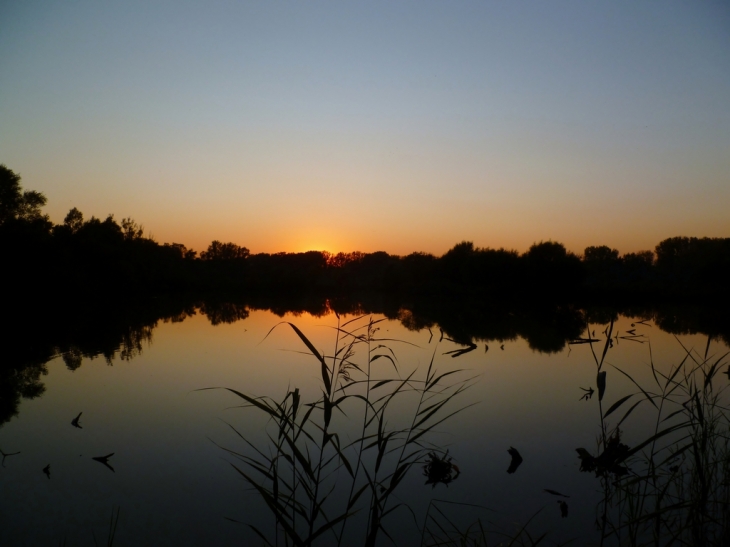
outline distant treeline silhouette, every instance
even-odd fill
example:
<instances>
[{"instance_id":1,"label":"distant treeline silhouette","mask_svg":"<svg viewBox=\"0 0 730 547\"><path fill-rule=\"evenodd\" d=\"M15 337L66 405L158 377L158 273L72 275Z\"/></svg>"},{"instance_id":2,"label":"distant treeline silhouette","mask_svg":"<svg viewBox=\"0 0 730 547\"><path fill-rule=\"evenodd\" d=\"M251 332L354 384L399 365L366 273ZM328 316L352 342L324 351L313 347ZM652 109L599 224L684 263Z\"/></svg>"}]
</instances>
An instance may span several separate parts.
<instances>
[{"instance_id":1,"label":"distant treeline silhouette","mask_svg":"<svg viewBox=\"0 0 730 547\"><path fill-rule=\"evenodd\" d=\"M41 211L47 200L41 193L22 190L19 175L0 164L0 242L6 286L14 288L14 294L25 297L65 293L104 294L156 294L202 292L311 291L337 294L349 291L386 291L404 294L432 294L481 293L503 299L538 298L556 300L618 294L658 296L728 294L730 262L730 238L673 237L660 242L653 251L623 254L607 246L591 246L580 257L568 251L561 243L551 241L535 243L524 253L502 249L479 248L464 240L440 257L421 252L399 257L385 252L333 254L319 250L300 253L251 254L246 247L214 240L200 255L180 243L158 243L130 218L85 219L81 211L73 207L61 224L55 224Z\"/></svg>"}]
</instances>

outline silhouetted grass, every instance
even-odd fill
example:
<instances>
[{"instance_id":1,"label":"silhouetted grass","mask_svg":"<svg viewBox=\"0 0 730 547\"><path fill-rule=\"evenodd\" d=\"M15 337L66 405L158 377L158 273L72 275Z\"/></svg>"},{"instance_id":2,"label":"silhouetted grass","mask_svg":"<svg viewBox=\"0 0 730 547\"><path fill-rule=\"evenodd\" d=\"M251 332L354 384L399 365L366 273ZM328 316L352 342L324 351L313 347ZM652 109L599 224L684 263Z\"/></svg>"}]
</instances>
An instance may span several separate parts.
<instances>
[{"instance_id":1,"label":"silhouetted grass","mask_svg":"<svg viewBox=\"0 0 730 547\"><path fill-rule=\"evenodd\" d=\"M507 528L501 523L479 518L464 530L449 515L445 506L450 505L461 511L465 509L472 508L484 513L488 509L470 504L451 502L443 500L432 500L428 509L421 539L421 546L438 547L486 547L490 546L499 547L535 547L547 539L549 533L531 534L529 528L533 520L542 512L544 508L539 510L531 516L522 524ZM552 542L557 547L571 542L563 543Z\"/></svg>"},{"instance_id":2,"label":"silhouetted grass","mask_svg":"<svg viewBox=\"0 0 730 547\"><path fill-rule=\"evenodd\" d=\"M447 483L458 477L458 468L445 453L428 441L431 432L470 405L457 405L456 400L471 384L472 379L459 370L437 371L432 357L424 375L419 377L417 370L401 377L396 353L391 346L402 341L378 337L379 321L361 316L342 323L338 315L333 354L321 353L294 323L280 323L291 328L317 362L321 378L321 397L311 402L303 402L299 389L288 390L283 400L254 396L226 388L245 401L245 405L265 414L269 418L268 450L256 446L233 428L249 449L245 452L223 448L239 461L232 466L258 494L274 517L276 528L269 533L257 524L249 523L250 528L267 544L307 546L326 536L329 543L351 545L355 542L371 547L381 535L390 537L387 520L397 512L410 515L410 509L394 497L406 476L421 465L428 466L428 484ZM403 404L413 403L406 425L393 425L403 421ZM352 424L358 424L354 440L347 441ZM344 423L333 419L334 413L344 416Z\"/></svg>"},{"instance_id":3,"label":"silhouetted grass","mask_svg":"<svg viewBox=\"0 0 730 547\"><path fill-rule=\"evenodd\" d=\"M116 507L116 514L114 508L112 508L111 518L110 516L109 530L107 534L106 547L113 547L114 541L116 534L120 511L120 507ZM93 541L94 539L94 545L98 547L99 545L97 542L95 533L92 530ZM65 539L64 542L65 545Z\"/></svg>"},{"instance_id":4,"label":"silhouetted grass","mask_svg":"<svg viewBox=\"0 0 730 547\"><path fill-rule=\"evenodd\" d=\"M641 340L648 344L653 385L646 387L641 385L628 373L617 367L611 367L632 382L639 391L620 398L604 412L601 399L607 379L603 366L607 353L617 338L635 340L636 335L612 338L613 321L604 330L606 340L600 356L591 348L597 368L601 435L596 457L584 449L578 449L582 471L593 471L600 480L604 496L596 514L602 545L609 540L622 545L730 545L730 424L726 402L727 382L718 387L718 375L727 364L728 353L709 355L710 339L702 355L678 341L685 356L665 374L655 365L649 339ZM632 447L622 444L620 427L640 405L654 414L653 430L647 438ZM610 427L607 418L620 416Z\"/></svg>"},{"instance_id":5,"label":"silhouetted grass","mask_svg":"<svg viewBox=\"0 0 730 547\"><path fill-rule=\"evenodd\" d=\"M730 418L727 405L727 382L720 379L721 374L730 377L729 352L710 355L710 338L702 355L678 341L684 357L665 373L655 364L648 338L641 339L649 349L652 386L642 386L626 371L607 363L606 359L618 338L638 342L635 332L624 336L614 330L614 324L611 320L603 332L603 346L593 347L598 340L589 332L583 343L589 344L596 370L597 405L600 431L596 455L583 448L577 448L581 471L594 473L600 482L602 497L596 511L596 536L591 544L601 545L660 546L730 546ZM515 530L503 530L503 524L477 519L467 528L460 527L450 518L444 500L434 500L429 507L422 544L450 546L537 545L548 538L548 534L532 535L527 528L536 514ZM639 407L653 414L653 426L644 439L630 447L622 442L622 430ZM638 391L623 396L605 409L603 402L609 378L607 366L631 381ZM591 387L583 398L589 400L594 392ZM464 509L469 504L455 504Z\"/></svg>"}]
</instances>

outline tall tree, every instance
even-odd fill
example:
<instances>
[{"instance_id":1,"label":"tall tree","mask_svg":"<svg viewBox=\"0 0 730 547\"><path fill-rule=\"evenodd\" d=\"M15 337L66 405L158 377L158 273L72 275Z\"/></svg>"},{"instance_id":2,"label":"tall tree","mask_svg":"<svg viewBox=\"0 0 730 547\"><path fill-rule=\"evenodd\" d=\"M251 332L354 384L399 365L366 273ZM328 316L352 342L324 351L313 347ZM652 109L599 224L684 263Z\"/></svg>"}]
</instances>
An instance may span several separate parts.
<instances>
[{"instance_id":1,"label":"tall tree","mask_svg":"<svg viewBox=\"0 0 730 547\"><path fill-rule=\"evenodd\" d=\"M42 193L34 191L23 191L20 183L21 177L3 164L0 164L0 225L12 220L21 220L30 221L47 218L41 211L41 207L45 205L47 201L46 197Z\"/></svg>"}]
</instances>

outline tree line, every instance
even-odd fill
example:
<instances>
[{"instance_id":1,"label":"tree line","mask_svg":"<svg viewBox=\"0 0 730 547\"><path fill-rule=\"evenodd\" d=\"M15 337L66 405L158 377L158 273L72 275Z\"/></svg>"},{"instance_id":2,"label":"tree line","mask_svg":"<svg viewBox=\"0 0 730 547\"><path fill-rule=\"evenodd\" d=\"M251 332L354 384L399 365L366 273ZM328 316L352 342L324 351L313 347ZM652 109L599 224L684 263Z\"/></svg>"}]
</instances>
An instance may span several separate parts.
<instances>
[{"instance_id":1,"label":"tree line","mask_svg":"<svg viewBox=\"0 0 730 547\"><path fill-rule=\"evenodd\" d=\"M47 201L43 193L22 190L20 175L0 164L0 243L6 287L19 299L62 294L156 294L237 291L312 291L319 292L386 291L407 294L492 294L504 298L539 298L561 299L605 294L646 295L727 295L730 260L730 238L671 237L660 242L653 250L623 254L607 246L589 246L580 256L570 252L559 242L545 241L533 244L525 253L504 249L479 248L467 240L457 244L442 256L416 252L403 257L382 252L334 254L319 250L300 253L251 253L247 248L231 242L214 241L200 254L180 243L159 243L131 218L86 218L76 207L70 210L61 224L54 224L42 210Z\"/></svg>"}]
</instances>

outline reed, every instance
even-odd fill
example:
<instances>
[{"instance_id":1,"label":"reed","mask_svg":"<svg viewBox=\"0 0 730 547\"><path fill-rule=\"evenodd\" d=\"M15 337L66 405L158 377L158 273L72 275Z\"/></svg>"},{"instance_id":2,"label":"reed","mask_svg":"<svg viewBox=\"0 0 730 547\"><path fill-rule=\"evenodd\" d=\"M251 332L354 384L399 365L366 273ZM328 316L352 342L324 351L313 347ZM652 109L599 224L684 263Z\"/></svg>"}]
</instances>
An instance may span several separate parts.
<instances>
[{"instance_id":1,"label":"reed","mask_svg":"<svg viewBox=\"0 0 730 547\"><path fill-rule=\"evenodd\" d=\"M393 347L402 341L379 337L379 321L364 315L343 323L338 315L332 353L320 352L296 324L283 322L273 328L290 328L318 365L321 396L305 403L299 389L288 389L282 399L259 397L225 388L244 401L243 405L268 417L267 447L257 446L231 425L246 447L242 450L221 447L236 459L232 466L259 496L273 517L273 529L265 529L258 523L248 523L265 545L309 546L318 544L374 546L379 539L392 539L390 525L396 512L413 521L422 546L507 546L536 545L556 539L531 531L537 513L520 525L506 525L484 507L432 499L422 520L397 495L408 475L421 471L427 485L450 484L461 472L446 450L429 442L435 429L469 406L458 399L475 379L461 369L438 372L434 364L435 350L425 370L403 374ZM579 447L580 471L595 473L603 496L596 510L596 545L702 545L713 546L730 545L730 423L726 401L727 382L719 381L728 363L728 353L710 354L709 340L704 355L679 343L684 357L668 369L655 364L648 341L652 385L643 386L628 372L606 361L619 335L612 320L603 330L603 341L591 334L584 339L595 364L599 433L595 452ZM623 442L623 432L642 411L652 417L652 427L641 441L630 447ZM626 378L637 388L609 405L604 402L607 385L616 373ZM480 513L465 530L461 525L466 506ZM456 507L460 518L451 518ZM411 409L404 421L404 407ZM592 387L585 397L592 398Z\"/></svg>"},{"instance_id":2,"label":"reed","mask_svg":"<svg viewBox=\"0 0 730 547\"><path fill-rule=\"evenodd\" d=\"M117 529L121 507L116 507L116 513L114 507L112 507L112 511L110 519L109 528L106 541L106 547L113 547ZM92 535L95 547L98 547L97 539L95 534L92 529ZM65 538L63 543L65 546Z\"/></svg>"},{"instance_id":3,"label":"reed","mask_svg":"<svg viewBox=\"0 0 730 547\"><path fill-rule=\"evenodd\" d=\"M590 344L597 370L598 404L600 415L600 433L597 456L593 456L584 449L578 449L582 471L592 471L600 478L603 498L597 509L597 522L600 532L600 545L615 543L619 545L674 545L715 546L730 545L730 425L726 398L727 382L718 382L722 368L726 366L728 354L710 355L710 338L703 354L677 340L684 357L664 373L654 360L648 339L649 363L653 383L643 387L627 372L618 367L610 367L633 382L638 391L622 397L604 412L602 403L607 377L604 367L605 357L613 346L613 321L604 330L606 338L600 357ZM621 442L621 427L640 405L653 415L653 428L648 437L631 448Z\"/></svg>"},{"instance_id":4,"label":"reed","mask_svg":"<svg viewBox=\"0 0 730 547\"><path fill-rule=\"evenodd\" d=\"M588 344L595 367L599 434L595 455L584 448L577 448L581 471L594 473L599 481L602 498L596 509L596 537L581 540L593 545L646 546L730 546L730 416L727 401L728 382L720 376L730 376L729 352L710 353L711 341L709 337L703 354L674 337L682 351L682 358L667 370L655 363L649 338L641 340L648 346L652 384L644 387L630 374L621 368L608 363L607 358L619 338L636 341L637 335L621 336L614 329L614 322L610 321L603 330L603 346L594 346L599 340L590 333L575 343ZM429 508L424 534L430 545L458 546L515 545L537 545L548 538L548 534L534 535L527 529L536 514L515 530L504 530L504 524L477 519L467 529L459 528L449 516L445 501L433 501ZM643 439L630 447L622 442L623 432L640 412L649 412L651 428ZM610 372L626 377L637 390L622 396L607 408L603 405ZM596 392L582 388L587 401Z\"/></svg>"},{"instance_id":5,"label":"reed","mask_svg":"<svg viewBox=\"0 0 730 547\"><path fill-rule=\"evenodd\" d=\"M259 524L247 523L266 545L310 546L322 542L329 544L374 546L380 536L390 537L388 521L397 513L410 518L414 512L395 496L406 476L422 468L429 484L448 483L458 478L458 467L443 449L430 442L431 432L471 405L458 403L459 398L475 379L459 369L440 373L434 365L435 351L424 373L417 370L402 376L394 346L405 341L379 337L379 321L362 315L344 323L338 315L332 354L322 353L294 323L283 322L272 328L290 327L316 362L321 376L321 396L310 402L303 401L299 388L289 389L282 400L250 395L231 388L206 388L226 389L244 401L243 406L262 413L268 418L268 449L256 446L231 425L246 447L245 451L221 447L237 461L232 466L258 494L274 518L274 530L265 530ZM404 407L409 409L410 417L404 421Z\"/></svg>"}]
</instances>

